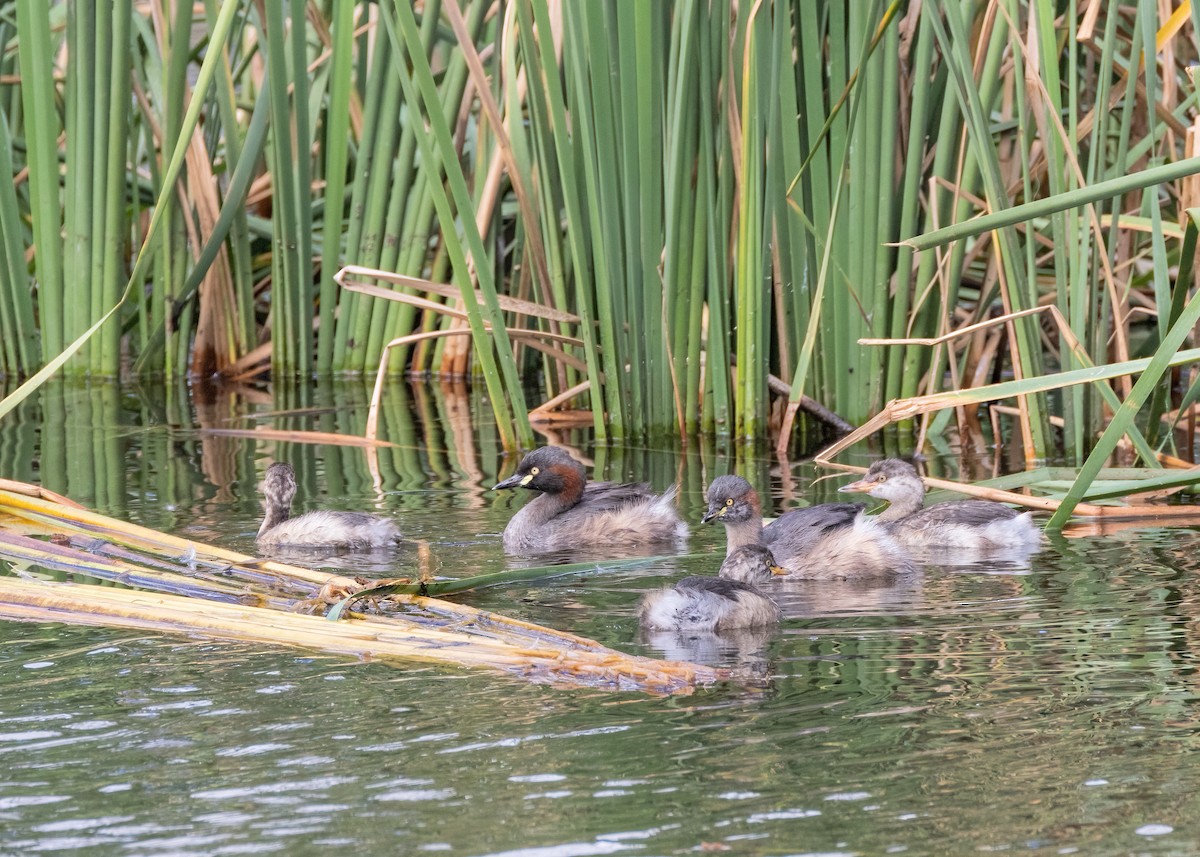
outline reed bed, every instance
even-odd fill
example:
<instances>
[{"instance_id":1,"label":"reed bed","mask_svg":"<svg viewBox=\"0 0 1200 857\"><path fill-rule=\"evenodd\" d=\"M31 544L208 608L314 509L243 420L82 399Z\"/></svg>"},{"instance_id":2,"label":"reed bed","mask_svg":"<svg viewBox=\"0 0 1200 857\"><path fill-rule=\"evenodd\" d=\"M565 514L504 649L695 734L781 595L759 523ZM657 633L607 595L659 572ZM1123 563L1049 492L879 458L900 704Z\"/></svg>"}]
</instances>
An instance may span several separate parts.
<instances>
[{"instance_id":1,"label":"reed bed","mask_svg":"<svg viewBox=\"0 0 1200 857\"><path fill-rule=\"evenodd\" d=\"M1105 0L1062 7L1030 0L991 0L978 4L786 2L563 3L553 0L255 4L248 1L76 3L19 1L0 25L0 166L14 177L0 192L0 371L41 383L52 373L299 378L331 373L379 375L374 411L385 410L386 377L405 372L477 377L508 449L532 444L532 425L589 420L600 441L704 433L792 446L800 409L861 426L895 403L1017 381L993 426L960 410L936 416L926 432L956 431L964 448L1016 438L1028 465L1054 456L1082 469L1065 508L1078 501L1124 435L1148 468L1164 453L1193 458L1197 380L1187 353L1200 158L1195 148L1197 14ZM1094 383L1049 388L1036 380L1093 368L1113 374ZM1048 327L1039 308L1054 307L1062 324ZM1150 357L1140 378L1118 370ZM33 388L0 402L1 417Z\"/></svg>"}]
</instances>

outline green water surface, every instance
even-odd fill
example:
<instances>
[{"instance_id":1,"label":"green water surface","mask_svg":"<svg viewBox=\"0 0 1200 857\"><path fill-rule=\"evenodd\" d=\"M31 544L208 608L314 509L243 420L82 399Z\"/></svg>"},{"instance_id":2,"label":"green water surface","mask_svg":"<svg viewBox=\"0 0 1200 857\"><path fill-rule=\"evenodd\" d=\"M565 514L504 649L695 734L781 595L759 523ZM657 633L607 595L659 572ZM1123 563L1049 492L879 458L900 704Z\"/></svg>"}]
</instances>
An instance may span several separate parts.
<instances>
[{"instance_id":1,"label":"green water surface","mask_svg":"<svg viewBox=\"0 0 1200 857\"><path fill-rule=\"evenodd\" d=\"M696 525L687 556L655 564L472 593L468 603L582 634L624 651L730 665L755 680L672 698L533 685L503 673L363 663L318 653L63 625L0 623L0 854L224 855L229 854L665 855L707 853L748 855L1199 854L1200 850L1197 682L1199 533L1189 528L1147 528L1057 541L1027 561L935 565L894 586L790 585L779 592L786 622L764 635L696 640L639 635L635 610L640 594L688 573L715 573L724 535ZM389 393L383 434L402 446L380 451L376 485L362 450L231 437L206 430L260 426L362 433L367 391L359 386L280 393L50 387L0 425L0 475L42 483L109 514L239 550L252 550L258 515L254 484L271 460L290 460L300 472L300 507L371 509L396 517L407 536L426 540L446 577L509 568L497 536L524 496L489 491L507 464L472 394L398 384ZM736 468L769 492L775 509L833 499L837 479L813 485L810 465L739 457L708 443L680 449L591 449L583 436L563 435L606 478L681 484L681 510L696 522L706 481ZM412 568L416 551L407 547L394 556L331 559L329 565L378 576Z\"/></svg>"}]
</instances>

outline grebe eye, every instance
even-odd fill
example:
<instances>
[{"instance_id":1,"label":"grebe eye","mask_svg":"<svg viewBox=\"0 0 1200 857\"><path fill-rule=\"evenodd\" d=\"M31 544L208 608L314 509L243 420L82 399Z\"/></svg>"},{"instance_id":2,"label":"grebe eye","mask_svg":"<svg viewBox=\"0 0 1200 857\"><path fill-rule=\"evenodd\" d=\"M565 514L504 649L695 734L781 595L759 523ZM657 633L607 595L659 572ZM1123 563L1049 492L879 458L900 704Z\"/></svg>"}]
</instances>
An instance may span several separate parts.
<instances>
[{"instance_id":1,"label":"grebe eye","mask_svg":"<svg viewBox=\"0 0 1200 857\"><path fill-rule=\"evenodd\" d=\"M532 467L530 471L530 475L534 476L538 475L539 471L539 468L535 466L536 467Z\"/></svg>"},{"instance_id":2,"label":"grebe eye","mask_svg":"<svg viewBox=\"0 0 1200 857\"><path fill-rule=\"evenodd\" d=\"M734 505L734 500L731 498L727 498L726 502L726 506L730 506Z\"/></svg>"}]
</instances>

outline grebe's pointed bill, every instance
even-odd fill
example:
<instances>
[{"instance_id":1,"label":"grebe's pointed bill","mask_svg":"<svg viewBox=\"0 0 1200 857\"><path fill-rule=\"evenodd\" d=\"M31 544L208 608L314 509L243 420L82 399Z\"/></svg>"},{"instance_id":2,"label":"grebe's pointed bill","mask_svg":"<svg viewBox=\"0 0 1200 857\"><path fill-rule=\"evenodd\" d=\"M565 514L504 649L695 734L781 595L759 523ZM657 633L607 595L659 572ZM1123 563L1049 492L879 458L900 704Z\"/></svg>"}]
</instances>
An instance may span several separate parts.
<instances>
[{"instance_id":1,"label":"grebe's pointed bill","mask_svg":"<svg viewBox=\"0 0 1200 857\"><path fill-rule=\"evenodd\" d=\"M701 524L706 524L724 516L727 506L723 505L710 505L701 519Z\"/></svg>"},{"instance_id":2,"label":"grebe's pointed bill","mask_svg":"<svg viewBox=\"0 0 1200 857\"><path fill-rule=\"evenodd\" d=\"M519 472L512 476L496 484L492 490L502 490L527 486L530 481L534 478L532 474L527 473L523 474Z\"/></svg>"},{"instance_id":3,"label":"grebe's pointed bill","mask_svg":"<svg viewBox=\"0 0 1200 857\"><path fill-rule=\"evenodd\" d=\"M840 487L839 486L838 491L844 493L869 493L876 483L867 481L866 478Z\"/></svg>"},{"instance_id":4,"label":"grebe's pointed bill","mask_svg":"<svg viewBox=\"0 0 1200 857\"><path fill-rule=\"evenodd\" d=\"M788 570L782 567L774 565L770 565L770 573L774 576L786 576L790 574Z\"/></svg>"}]
</instances>

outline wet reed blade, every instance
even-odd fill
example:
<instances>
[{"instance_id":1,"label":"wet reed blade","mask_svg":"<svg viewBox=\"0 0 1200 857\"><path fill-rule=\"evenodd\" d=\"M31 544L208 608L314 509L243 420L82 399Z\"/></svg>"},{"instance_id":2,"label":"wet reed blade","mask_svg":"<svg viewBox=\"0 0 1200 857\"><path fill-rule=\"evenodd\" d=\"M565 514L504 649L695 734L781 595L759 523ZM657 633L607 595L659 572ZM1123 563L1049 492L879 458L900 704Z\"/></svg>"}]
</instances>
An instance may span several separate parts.
<instances>
[{"instance_id":1,"label":"wet reed blade","mask_svg":"<svg viewBox=\"0 0 1200 857\"><path fill-rule=\"evenodd\" d=\"M413 661L497 670L538 682L660 694L689 693L698 686L727 678L725 671L697 665L640 658L590 646L571 648L545 643L514 644L482 634L473 634L454 629L432 629L395 621L352 620L335 624L318 617L205 601L200 611L194 599L92 586L40 583L0 577L0 617L13 621L68 622L309 649L347 655L366 660L401 663Z\"/></svg>"},{"instance_id":2,"label":"wet reed blade","mask_svg":"<svg viewBox=\"0 0 1200 857\"><path fill-rule=\"evenodd\" d=\"M342 617L352 604L363 599L390 596L394 594L437 597L483 588L590 572L601 572L621 568L633 568L675 557L647 557L638 559L575 563L512 570L443 581L382 581L347 597L332 608L326 616L335 622Z\"/></svg>"},{"instance_id":3,"label":"wet reed blade","mask_svg":"<svg viewBox=\"0 0 1200 857\"><path fill-rule=\"evenodd\" d=\"M207 545L118 520L83 509L61 506L49 501L22 494L0 491L0 511L39 526L48 534L59 532L86 534L107 539L175 562L200 562L222 567L246 567L258 572L272 574L283 585L288 581L298 581L310 587L325 585L334 575L271 561L266 561L215 546Z\"/></svg>"},{"instance_id":4,"label":"wet reed blade","mask_svg":"<svg viewBox=\"0 0 1200 857\"><path fill-rule=\"evenodd\" d=\"M181 566L175 572L152 569L141 564L95 552L102 549L100 545L84 550L51 543L9 532L0 527L0 552L9 562L19 566L32 565L83 577L112 582L135 588L222 601L229 603L245 603L264 602L265 598L252 595L244 589L211 579Z\"/></svg>"},{"instance_id":5,"label":"wet reed blade","mask_svg":"<svg viewBox=\"0 0 1200 857\"><path fill-rule=\"evenodd\" d=\"M930 249L1004 227L1031 221L1073 208L1173 181L1200 173L1200 157L1193 157L1133 172L1055 196L1031 201L979 216L973 219L903 239L900 243L919 251Z\"/></svg>"},{"instance_id":6,"label":"wet reed blade","mask_svg":"<svg viewBox=\"0 0 1200 857\"><path fill-rule=\"evenodd\" d=\"M973 388L892 401L877 415L852 432L820 451L813 460L826 465L839 453L888 425L924 414L968 404L979 404L1011 397L1062 389L1078 384L1099 383L1123 376L1145 373L1152 363L1148 358L1045 375L1041 377L1010 381ZM1200 362L1200 349L1188 349L1169 353L1164 361L1169 368Z\"/></svg>"},{"instance_id":7,"label":"wet reed blade","mask_svg":"<svg viewBox=\"0 0 1200 857\"><path fill-rule=\"evenodd\" d=\"M433 598L398 594L392 597L422 613L378 615L342 623L335 634L326 620L280 612L297 607L297 594L312 595L315 583L324 591L353 590L359 585L347 578L242 556L22 494L0 492L0 511L23 519L25 528L59 534L77 532L88 534L69 545L51 543L0 529L0 556L16 568L32 565L153 590L155 594L88 585L67 585L0 579L0 614L7 618L146 628L172 633L198 633L221 639L240 639L353 653L363 657L387 657L509 669L543 680L563 680L653 692L677 692L721 678L721 670L628 657L580 637Z\"/></svg>"},{"instance_id":8,"label":"wet reed blade","mask_svg":"<svg viewBox=\"0 0 1200 857\"><path fill-rule=\"evenodd\" d=\"M361 586L350 578L253 558L35 497L37 486L20 486L21 493L0 491L0 512L19 518L30 532L86 535L86 550L47 543L0 530L0 556L127 584L188 593L204 598L275 607L255 613L266 625L273 621L267 615L288 616L277 611L297 607L297 597L356 591ZM380 630L367 632L374 639L397 641L400 653L448 645L461 653L431 658L469 665L487 665L492 643L507 647L501 654L516 657L535 649L545 654L546 663L557 658L566 674L609 675L597 680L616 687L615 671L633 674L631 689L644 683L663 688L685 674L684 682L709 682L722 672L692 665L676 665L625 656L580 637L443 600L396 591L392 598L448 623L450 641L422 615L374 615L351 621L350 626L378 625ZM195 599L177 599L171 611L188 630L224 606L207 600L199 607ZM501 576L519 580L523 574L545 576L546 569L476 577L474 585L495 585ZM93 605L96 591L113 592L107 588L76 585L77 603ZM428 584L439 591L462 591L464 580ZM574 658L576 649L590 653L582 664ZM5 615L3 583L0 579L0 615ZM138 592L124 597L133 603L159 603L139 601ZM540 674L544 666L540 659L529 668ZM650 560L638 559L616 565L640 564ZM132 547L133 553L113 546ZM233 592L228 581L238 581ZM255 635L244 639L269 639Z\"/></svg>"}]
</instances>

